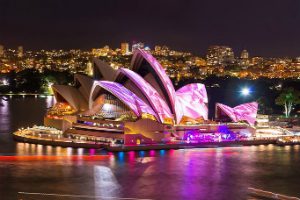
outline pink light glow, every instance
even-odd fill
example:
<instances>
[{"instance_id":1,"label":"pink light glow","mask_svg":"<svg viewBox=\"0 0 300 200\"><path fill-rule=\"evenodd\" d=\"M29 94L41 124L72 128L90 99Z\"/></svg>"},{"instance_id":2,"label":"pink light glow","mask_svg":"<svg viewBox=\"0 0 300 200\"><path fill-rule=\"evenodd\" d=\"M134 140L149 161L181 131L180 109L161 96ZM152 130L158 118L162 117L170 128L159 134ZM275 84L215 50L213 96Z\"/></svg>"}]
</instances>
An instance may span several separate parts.
<instances>
[{"instance_id":1,"label":"pink light glow","mask_svg":"<svg viewBox=\"0 0 300 200\"><path fill-rule=\"evenodd\" d=\"M181 112L178 110L182 108L176 106L176 108L175 107L175 101L176 95L175 90L172 83L170 79L167 75L165 71L158 61L149 53L143 50L139 49L136 51L141 54L143 58L147 59L146 60L152 67L158 76L161 80L162 83L164 83L163 87L164 87L167 93L167 97L170 101L171 105L171 108L170 108L174 114ZM175 113L175 109L176 109L176 113Z\"/></svg>"},{"instance_id":2,"label":"pink light glow","mask_svg":"<svg viewBox=\"0 0 300 200\"><path fill-rule=\"evenodd\" d=\"M136 73L128 69L122 68L120 68L118 72L122 73L128 77L141 91L150 103L153 109L157 114L159 116L160 122L164 123L164 118L173 118L173 116L167 104L166 103L155 89L146 81L139 75Z\"/></svg>"},{"instance_id":3,"label":"pink light glow","mask_svg":"<svg viewBox=\"0 0 300 200\"><path fill-rule=\"evenodd\" d=\"M206 105L207 102L208 104L208 99L206 89L204 85L199 83L194 83L196 84L189 84L183 87L176 91L176 104L181 107L182 112L180 113L181 112L176 113L178 123L179 122L180 122L183 116L186 116L195 119L202 117L206 120L208 119L208 109Z\"/></svg>"},{"instance_id":4,"label":"pink light glow","mask_svg":"<svg viewBox=\"0 0 300 200\"><path fill-rule=\"evenodd\" d=\"M135 151L130 151L128 152L129 158L130 163L131 162L135 161Z\"/></svg>"},{"instance_id":5,"label":"pink light glow","mask_svg":"<svg viewBox=\"0 0 300 200\"><path fill-rule=\"evenodd\" d=\"M155 152L156 154L155 150L150 150L149 153L150 156L155 156Z\"/></svg>"},{"instance_id":6,"label":"pink light glow","mask_svg":"<svg viewBox=\"0 0 300 200\"><path fill-rule=\"evenodd\" d=\"M235 122L242 121L246 121L253 126L256 120L256 119L258 107L258 103L256 102L251 102L249 103L245 103L232 108L226 105L219 103L216 104L216 115L218 114L219 110L222 111Z\"/></svg>"},{"instance_id":7,"label":"pink light glow","mask_svg":"<svg viewBox=\"0 0 300 200\"><path fill-rule=\"evenodd\" d=\"M98 81L94 83L96 84L94 85L98 85L104 89L108 91L114 95L118 98L126 105L139 117L144 113L153 115L158 121L159 119L156 113L152 110L153 109L149 106L143 101L133 93L122 85L118 83L114 82L106 81ZM92 87L95 88L95 87L96 86Z\"/></svg>"}]
</instances>

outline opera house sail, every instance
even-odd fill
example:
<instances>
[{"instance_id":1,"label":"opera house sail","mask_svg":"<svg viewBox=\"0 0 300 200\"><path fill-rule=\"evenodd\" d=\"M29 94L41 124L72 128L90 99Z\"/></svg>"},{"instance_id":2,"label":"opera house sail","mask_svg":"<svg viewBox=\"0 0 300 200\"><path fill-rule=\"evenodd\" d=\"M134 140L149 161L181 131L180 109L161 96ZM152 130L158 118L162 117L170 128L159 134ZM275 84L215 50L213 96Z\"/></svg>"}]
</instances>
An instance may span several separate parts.
<instances>
[{"instance_id":1,"label":"opera house sail","mask_svg":"<svg viewBox=\"0 0 300 200\"><path fill-rule=\"evenodd\" d=\"M74 78L74 86L54 85L53 88L56 103L47 113L44 120L46 126L62 129L66 135L74 137L93 137L102 142L128 144L155 143L166 142L175 138L184 139L185 129L189 126L207 126L211 123L216 123L208 119L208 97L205 86L200 83L194 83L186 85L176 90L161 64L148 52L138 48L133 54L130 67L115 69L108 64L96 58L94 60L93 77L89 77L81 74L76 74ZM233 122L238 122L242 121L246 122L250 125L254 125L257 109L257 103L253 103L245 104L232 108L222 104L216 104L216 119L226 119Z\"/></svg>"},{"instance_id":2,"label":"opera house sail","mask_svg":"<svg viewBox=\"0 0 300 200\"><path fill-rule=\"evenodd\" d=\"M234 122L244 121L252 125L255 123L257 114L258 107L258 103L256 102L252 102L248 103L245 103L232 108L226 105L219 103L216 104L216 119L233 121Z\"/></svg>"}]
</instances>

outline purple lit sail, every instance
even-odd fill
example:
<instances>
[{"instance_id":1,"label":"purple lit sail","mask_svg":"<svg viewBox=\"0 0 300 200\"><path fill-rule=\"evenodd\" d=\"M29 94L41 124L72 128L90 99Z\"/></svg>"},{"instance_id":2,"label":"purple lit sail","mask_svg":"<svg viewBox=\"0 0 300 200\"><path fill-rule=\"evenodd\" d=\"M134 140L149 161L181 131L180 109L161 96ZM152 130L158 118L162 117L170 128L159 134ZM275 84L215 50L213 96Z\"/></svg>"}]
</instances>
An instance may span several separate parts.
<instances>
[{"instance_id":1,"label":"purple lit sail","mask_svg":"<svg viewBox=\"0 0 300 200\"><path fill-rule=\"evenodd\" d=\"M176 113L177 118L179 123L184 115L193 119L201 118L201 117L206 120L208 119L208 109L206 105L207 102L208 104L208 99L206 89L204 85L199 83L194 83L196 84L189 84L183 87L176 91L176 104L181 107L181 112Z\"/></svg>"},{"instance_id":2,"label":"purple lit sail","mask_svg":"<svg viewBox=\"0 0 300 200\"><path fill-rule=\"evenodd\" d=\"M164 87L167 94L165 98L169 99L171 104L169 108L172 111L176 118L175 120L178 125L184 116L194 119L202 118L207 120L208 116L208 111L206 103L208 103L207 94L204 84L190 84L185 86L181 88L176 92L171 81L163 68L155 58L149 53L143 50L138 49L135 54L140 55L146 60L153 69L163 84L161 87ZM153 109L157 112L159 110ZM138 87L141 88L141 86Z\"/></svg>"},{"instance_id":3,"label":"purple lit sail","mask_svg":"<svg viewBox=\"0 0 300 200\"><path fill-rule=\"evenodd\" d=\"M141 117L143 113L150 114L154 116L157 120L159 120L158 116L156 114L150 106L149 106L133 93L122 85L118 83L114 82L106 81L96 81L94 84L93 89L98 86L110 92L111 93L119 99L126 105L139 117Z\"/></svg>"},{"instance_id":4,"label":"purple lit sail","mask_svg":"<svg viewBox=\"0 0 300 200\"><path fill-rule=\"evenodd\" d=\"M165 118L173 119L173 116L167 104L166 103L155 89L146 81L139 75L136 73L128 69L123 68L119 68L119 73L121 73L127 76L140 90L150 103L153 109L159 117L161 123L162 122L163 123Z\"/></svg>"},{"instance_id":5,"label":"purple lit sail","mask_svg":"<svg viewBox=\"0 0 300 200\"><path fill-rule=\"evenodd\" d=\"M174 114L179 113L181 108L176 105L176 108L175 105L175 101L176 95L175 90L172 83L170 79L167 75L165 71L158 61L149 53L143 50L139 49L138 48L137 53L141 54L142 57L146 59L146 60L151 66L154 70L155 72L161 80L162 84L163 83L165 84L161 87L164 87L167 93L167 97L169 100L171 104L171 108L170 108ZM177 122L178 124L178 121Z\"/></svg>"},{"instance_id":6,"label":"purple lit sail","mask_svg":"<svg viewBox=\"0 0 300 200\"><path fill-rule=\"evenodd\" d=\"M257 113L258 107L258 103L256 102L251 102L249 103L245 103L232 108L226 105L219 103L216 104L216 118L217 118L221 117L219 116L221 112L225 113L233 122L246 121L250 124L253 125L255 124Z\"/></svg>"},{"instance_id":7,"label":"purple lit sail","mask_svg":"<svg viewBox=\"0 0 300 200\"><path fill-rule=\"evenodd\" d=\"M256 102L250 102L252 103L247 103L239 105L235 107L234 106L234 111L236 115L237 120L240 121L245 120L249 122L247 123L254 125L254 122L255 124L258 108L258 103Z\"/></svg>"}]
</instances>

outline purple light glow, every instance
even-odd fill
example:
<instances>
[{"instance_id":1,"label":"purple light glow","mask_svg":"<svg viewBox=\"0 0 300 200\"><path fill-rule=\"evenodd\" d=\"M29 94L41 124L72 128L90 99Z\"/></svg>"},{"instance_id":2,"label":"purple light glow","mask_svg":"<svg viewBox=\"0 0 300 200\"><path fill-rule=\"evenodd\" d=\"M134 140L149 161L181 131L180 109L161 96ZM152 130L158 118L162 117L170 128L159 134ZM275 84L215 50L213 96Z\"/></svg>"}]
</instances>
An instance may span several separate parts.
<instances>
[{"instance_id":1,"label":"purple light glow","mask_svg":"<svg viewBox=\"0 0 300 200\"><path fill-rule=\"evenodd\" d=\"M136 49L136 54L140 54L152 67L156 73L163 84L162 87L164 87L167 93L167 97L170 101L171 105L171 109L174 114L176 115L176 113L180 112L180 107L177 108L177 105L175 108L176 95L175 90L172 83L170 79L167 75L165 71L158 61L149 53L146 51L139 49L137 51ZM176 112L175 110L176 108Z\"/></svg>"},{"instance_id":2,"label":"purple light glow","mask_svg":"<svg viewBox=\"0 0 300 200\"><path fill-rule=\"evenodd\" d=\"M221 137L224 142L224 140L227 141L231 141L236 139L237 138L235 133L229 129L227 125L220 125L218 128L218 133L221 134Z\"/></svg>"},{"instance_id":3,"label":"purple light glow","mask_svg":"<svg viewBox=\"0 0 300 200\"><path fill-rule=\"evenodd\" d=\"M155 89L146 81L139 75L136 73L128 69L123 68L119 68L119 73L121 73L127 76L141 91L150 103L152 108L156 112L159 117L161 123L162 122L163 123L165 118L173 118L173 116L167 104L166 103Z\"/></svg>"},{"instance_id":4,"label":"purple light glow","mask_svg":"<svg viewBox=\"0 0 300 200\"><path fill-rule=\"evenodd\" d=\"M216 104L216 118L219 118L219 114L222 112L228 116L233 122L246 121L250 124L253 125L255 124L258 107L258 103L256 102L249 102L251 103L247 103L239 105L233 108L230 107L226 105L219 103Z\"/></svg>"},{"instance_id":5,"label":"purple light glow","mask_svg":"<svg viewBox=\"0 0 300 200\"><path fill-rule=\"evenodd\" d=\"M92 122L85 121L84 124L91 126L93 126L94 123Z\"/></svg>"},{"instance_id":6,"label":"purple light glow","mask_svg":"<svg viewBox=\"0 0 300 200\"><path fill-rule=\"evenodd\" d=\"M180 111L183 111L176 114L178 123L180 122L183 116L185 116L189 117L193 119L201 118L201 117L206 120L208 119L208 109L206 105L207 102L208 104L208 99L206 89L204 85L199 83L195 83L197 84L189 84L183 87L176 91L176 104L181 107Z\"/></svg>"},{"instance_id":7,"label":"purple light glow","mask_svg":"<svg viewBox=\"0 0 300 200\"><path fill-rule=\"evenodd\" d=\"M227 125L220 125L217 130L216 132L210 133L204 133L199 130L200 129L190 130L185 133L183 138L186 142L191 143L213 142L229 141L233 141L237 139L237 137L236 133L235 133L229 129Z\"/></svg>"},{"instance_id":8,"label":"purple light glow","mask_svg":"<svg viewBox=\"0 0 300 200\"><path fill-rule=\"evenodd\" d=\"M154 116L158 121L159 119L156 113L152 110L153 109L149 106L143 101L133 93L122 85L118 83L114 82L106 81L96 81L92 89L93 90L98 86L108 91L114 95L119 99L126 105L139 117L141 117L143 113L149 114Z\"/></svg>"},{"instance_id":9,"label":"purple light glow","mask_svg":"<svg viewBox=\"0 0 300 200\"><path fill-rule=\"evenodd\" d=\"M200 131L201 130L190 130L185 133L183 139L188 142L195 143L207 142L211 142L215 140L214 139L213 134L209 134L207 133L205 134Z\"/></svg>"}]
</instances>

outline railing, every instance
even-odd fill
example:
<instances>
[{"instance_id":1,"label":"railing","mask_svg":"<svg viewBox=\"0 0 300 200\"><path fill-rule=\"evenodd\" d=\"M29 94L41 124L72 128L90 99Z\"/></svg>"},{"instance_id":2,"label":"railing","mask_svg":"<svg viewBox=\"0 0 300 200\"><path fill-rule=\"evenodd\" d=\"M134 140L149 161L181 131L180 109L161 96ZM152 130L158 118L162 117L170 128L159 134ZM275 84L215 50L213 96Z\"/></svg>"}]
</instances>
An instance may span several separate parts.
<instances>
[{"instance_id":1,"label":"railing","mask_svg":"<svg viewBox=\"0 0 300 200\"><path fill-rule=\"evenodd\" d=\"M299 198L285 195L263 190L249 187L248 190L249 195L257 198L254 199L262 199L279 200L300 200Z\"/></svg>"},{"instance_id":2,"label":"railing","mask_svg":"<svg viewBox=\"0 0 300 200\"><path fill-rule=\"evenodd\" d=\"M276 128L282 131L284 131L282 132L286 134L287 133L290 135L294 135L294 133L286 129L279 126L275 126L274 128Z\"/></svg>"}]
</instances>

